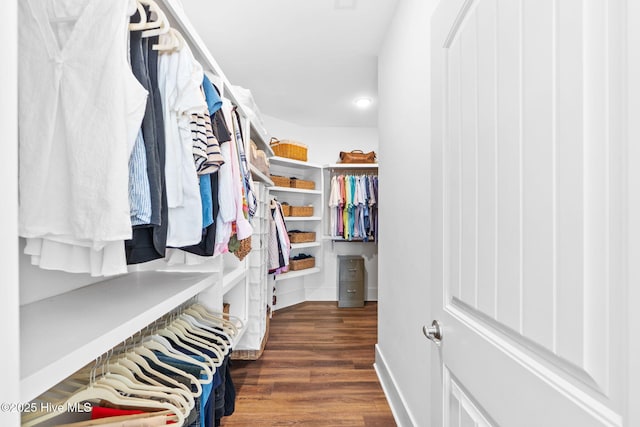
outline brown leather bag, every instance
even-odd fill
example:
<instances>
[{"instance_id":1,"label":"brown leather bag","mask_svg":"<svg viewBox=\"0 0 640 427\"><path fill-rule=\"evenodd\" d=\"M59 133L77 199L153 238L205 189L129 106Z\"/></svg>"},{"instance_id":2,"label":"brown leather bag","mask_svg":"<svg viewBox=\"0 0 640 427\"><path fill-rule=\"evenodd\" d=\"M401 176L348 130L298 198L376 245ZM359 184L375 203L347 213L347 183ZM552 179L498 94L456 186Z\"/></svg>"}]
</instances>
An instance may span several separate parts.
<instances>
[{"instance_id":1,"label":"brown leather bag","mask_svg":"<svg viewBox=\"0 0 640 427\"><path fill-rule=\"evenodd\" d=\"M340 163L376 163L376 152L372 151L368 153L364 153L362 150L353 150L350 152L340 152Z\"/></svg>"}]
</instances>

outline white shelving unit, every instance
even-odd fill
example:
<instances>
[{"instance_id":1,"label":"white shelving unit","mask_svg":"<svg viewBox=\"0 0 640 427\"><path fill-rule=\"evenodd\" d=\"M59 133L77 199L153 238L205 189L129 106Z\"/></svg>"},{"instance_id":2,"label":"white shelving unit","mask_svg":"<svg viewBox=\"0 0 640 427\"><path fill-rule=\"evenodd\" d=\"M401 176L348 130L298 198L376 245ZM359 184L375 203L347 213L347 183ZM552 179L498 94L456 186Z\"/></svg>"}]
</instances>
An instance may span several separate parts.
<instances>
[{"instance_id":1,"label":"white shelving unit","mask_svg":"<svg viewBox=\"0 0 640 427\"><path fill-rule=\"evenodd\" d=\"M129 274L92 283L96 279L74 276L71 285L64 284L65 273L38 271L37 276L46 278L37 282L22 278L20 287L28 286L33 302L20 305L20 401L25 402L35 398L85 365L192 298L197 297L199 303L221 313L223 301L231 301L231 313L247 325L249 320L249 261L238 261L231 253L209 258L205 263L197 265L171 265L162 260L131 267ZM223 95L236 104L244 126L244 141L248 148L249 137L269 155L274 154L268 143L268 137L249 121L244 107L239 103L228 80L185 15L178 0L159 0L158 4L168 17L171 26L178 29L207 73L216 77ZM251 171L269 186L273 184L267 175L258 176L257 171ZM235 339L237 344L247 332L246 326ZM18 370L17 366L6 365L3 369ZM37 269L26 261L24 269ZM57 292L49 290L55 285Z\"/></svg>"},{"instance_id":2,"label":"white shelving unit","mask_svg":"<svg viewBox=\"0 0 640 427\"><path fill-rule=\"evenodd\" d=\"M305 217L288 216L284 217L288 230L312 231L316 233L316 241L297 244L292 244L292 257L302 253L311 254L315 259L315 267L297 271L292 271L274 276L275 282L279 283L286 280L286 285L276 286L276 299L279 303L275 304L274 309L283 308L293 303L303 301L305 293L305 286L303 278L310 275L320 273L322 264L322 217L324 210L324 200L323 195L324 181L323 170L321 165L279 157L272 157L270 161L272 174L288 177L293 177L313 181L316 189L304 189L284 187L271 187L270 192L281 202L286 202L293 206L306 206L311 205L315 208L313 216ZM290 279L300 279L296 282Z\"/></svg>"},{"instance_id":3,"label":"white shelving unit","mask_svg":"<svg viewBox=\"0 0 640 427\"><path fill-rule=\"evenodd\" d=\"M378 169L378 163L364 163L360 164L350 163L352 164L346 163L335 163L329 164L324 165L324 169L335 170L347 170L352 169L359 170L374 169Z\"/></svg>"},{"instance_id":4,"label":"white shelving unit","mask_svg":"<svg viewBox=\"0 0 640 427\"><path fill-rule=\"evenodd\" d=\"M270 190L273 192L297 193L302 194L322 194L322 190L318 190L300 189L296 188L276 187L272 187Z\"/></svg>"},{"instance_id":5,"label":"white shelving unit","mask_svg":"<svg viewBox=\"0 0 640 427\"><path fill-rule=\"evenodd\" d=\"M305 276L318 273L322 270L318 267L308 269L288 272L280 275L275 276L275 280L278 281L286 280Z\"/></svg>"},{"instance_id":6,"label":"white shelving unit","mask_svg":"<svg viewBox=\"0 0 640 427\"><path fill-rule=\"evenodd\" d=\"M250 168L254 181L258 181L264 183L266 186L271 187L274 185L273 181L266 175L259 170L252 164L250 164Z\"/></svg>"},{"instance_id":7,"label":"white shelving unit","mask_svg":"<svg viewBox=\"0 0 640 427\"><path fill-rule=\"evenodd\" d=\"M321 221L323 217L316 216L312 216L314 217L285 217L285 222L310 222Z\"/></svg>"},{"instance_id":8,"label":"white shelving unit","mask_svg":"<svg viewBox=\"0 0 640 427\"><path fill-rule=\"evenodd\" d=\"M216 283L217 275L201 273L139 272L100 282L36 302L22 306L20 316L21 328L21 401L27 402L70 375L83 366L173 309Z\"/></svg>"},{"instance_id":9,"label":"white shelving unit","mask_svg":"<svg viewBox=\"0 0 640 427\"><path fill-rule=\"evenodd\" d=\"M238 341L237 351L249 351L253 354L257 354L266 338L267 307L269 306L268 295L268 278L267 271L269 216L269 196L267 187L263 183L255 182L255 191L258 202L258 209L253 221L252 249L248 257L248 301L247 305L248 319L244 338Z\"/></svg>"},{"instance_id":10,"label":"white shelving unit","mask_svg":"<svg viewBox=\"0 0 640 427\"><path fill-rule=\"evenodd\" d=\"M315 247L321 246L321 243L316 241L317 242L297 243L292 243L291 245L292 249L299 249Z\"/></svg>"}]
</instances>

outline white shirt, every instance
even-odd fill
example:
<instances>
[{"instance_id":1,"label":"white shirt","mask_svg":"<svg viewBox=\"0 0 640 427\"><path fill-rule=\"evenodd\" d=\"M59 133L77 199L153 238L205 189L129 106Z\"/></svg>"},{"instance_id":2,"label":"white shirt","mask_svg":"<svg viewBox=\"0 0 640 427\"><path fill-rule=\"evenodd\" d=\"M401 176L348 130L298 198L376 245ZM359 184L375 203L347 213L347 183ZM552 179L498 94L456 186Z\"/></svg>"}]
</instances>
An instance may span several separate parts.
<instances>
[{"instance_id":1,"label":"white shirt","mask_svg":"<svg viewBox=\"0 0 640 427\"><path fill-rule=\"evenodd\" d=\"M199 180L192 154L193 143L190 125L190 115L197 113L205 113L207 109L206 101L200 88L203 78L203 69L193 56L188 46L184 44L180 50L173 52L160 54L158 62L158 78L163 104L166 145L165 177L168 206L168 225L167 246L181 247L199 243L202 235L202 207L199 189ZM167 43L163 38L170 36L161 35L159 44Z\"/></svg>"},{"instance_id":2,"label":"white shirt","mask_svg":"<svg viewBox=\"0 0 640 427\"><path fill-rule=\"evenodd\" d=\"M131 238L128 196L128 171L129 149L133 146L144 112L147 93L134 77L127 62L128 3L123 1L95 0L80 2L69 0L26 0L19 3L20 86L19 90L20 166L19 182L20 190L19 235L26 237L63 236L69 242L76 240L89 241L96 250L103 247L106 243ZM75 23L50 23L50 15L79 16Z\"/></svg>"},{"instance_id":3,"label":"white shirt","mask_svg":"<svg viewBox=\"0 0 640 427\"><path fill-rule=\"evenodd\" d=\"M144 114L147 93L133 75L128 62L128 27L131 4L106 0L91 0L80 2L71 0L19 1L20 85L19 91L20 159L20 215L19 234L27 239L26 253L32 256L31 262L44 268L97 275L107 275L127 272L123 240L132 237L128 203L128 159ZM50 23L51 16L78 16L77 20L60 23Z\"/></svg>"}]
</instances>

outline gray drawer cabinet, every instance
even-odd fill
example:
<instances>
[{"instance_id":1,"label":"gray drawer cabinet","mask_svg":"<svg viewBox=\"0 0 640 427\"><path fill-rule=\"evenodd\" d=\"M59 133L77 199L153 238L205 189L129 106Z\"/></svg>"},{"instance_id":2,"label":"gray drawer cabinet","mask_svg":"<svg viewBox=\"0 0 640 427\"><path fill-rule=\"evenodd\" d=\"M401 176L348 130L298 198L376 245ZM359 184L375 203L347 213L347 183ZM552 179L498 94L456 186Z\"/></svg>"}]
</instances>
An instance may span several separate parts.
<instances>
[{"instance_id":1,"label":"gray drawer cabinet","mask_svg":"<svg viewBox=\"0 0 640 427\"><path fill-rule=\"evenodd\" d=\"M364 306L364 284L365 280L364 259L360 256L338 256L338 263L339 295L338 307L360 307Z\"/></svg>"}]
</instances>

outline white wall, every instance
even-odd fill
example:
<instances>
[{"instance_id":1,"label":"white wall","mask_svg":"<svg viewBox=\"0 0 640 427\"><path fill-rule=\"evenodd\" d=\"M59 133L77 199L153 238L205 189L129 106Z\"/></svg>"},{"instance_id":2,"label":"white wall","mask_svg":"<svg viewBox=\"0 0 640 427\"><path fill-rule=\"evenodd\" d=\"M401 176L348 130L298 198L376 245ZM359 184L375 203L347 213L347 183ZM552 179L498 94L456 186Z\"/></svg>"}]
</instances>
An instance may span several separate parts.
<instances>
[{"instance_id":1,"label":"white wall","mask_svg":"<svg viewBox=\"0 0 640 427\"><path fill-rule=\"evenodd\" d=\"M338 300L337 281L337 255L361 255L365 258L366 282L365 300L376 301L378 297L378 266L377 245L372 243L359 243L355 242L333 243L325 241L322 248L322 269L320 273L301 278L279 282L277 286L278 304L275 309L281 308L296 302L301 302L299 290L302 285L305 289L304 300L317 301ZM339 152L359 149L366 152L373 151L378 152L378 132L376 128L349 127L313 127L303 126L270 116L263 116L266 129L274 136L280 139L292 139L308 145L308 162L322 165L339 161ZM325 173L325 187L328 183L329 175ZM325 207L328 199L328 192L325 190ZM324 234L328 234L328 227L323 227Z\"/></svg>"},{"instance_id":2,"label":"white wall","mask_svg":"<svg viewBox=\"0 0 640 427\"><path fill-rule=\"evenodd\" d=\"M388 380L385 387L400 425L428 426L430 409L429 379L430 345L421 332L422 325L431 323L429 293L430 235L428 227L430 220L430 171L430 18L438 0L400 0L379 56L380 197L385 202L380 205L379 278L379 310L377 358L376 367Z\"/></svg>"},{"instance_id":3,"label":"white wall","mask_svg":"<svg viewBox=\"0 0 640 427\"><path fill-rule=\"evenodd\" d=\"M0 28L0 43L3 48L3 59L0 68L0 128L0 139L3 151L0 161L0 198L3 202L3 208L0 217L0 239L3 243L0 247L0 271L2 275L0 282L0 325L2 325L2 351L0 375L0 403L19 403L19 306L17 208L17 157L18 138L17 124L17 1L10 1L2 6L3 22ZM15 411L0 411L0 426L19 426L19 413Z\"/></svg>"}]
</instances>

